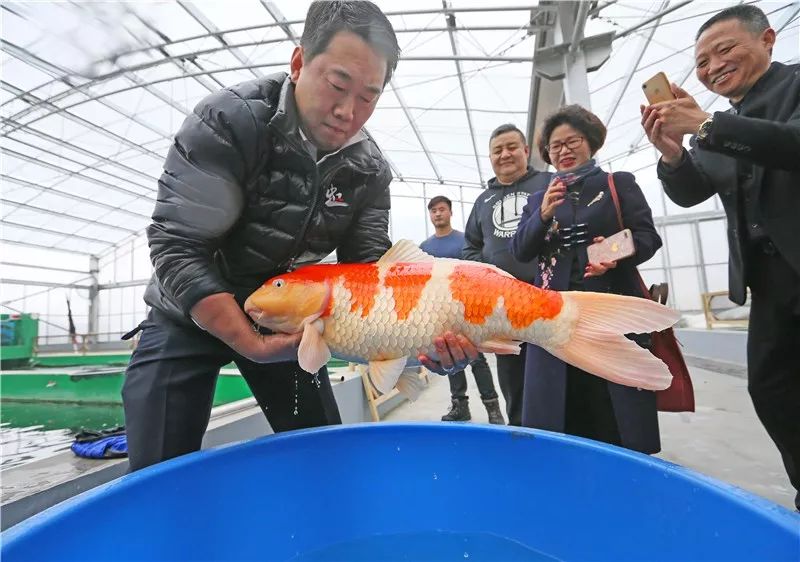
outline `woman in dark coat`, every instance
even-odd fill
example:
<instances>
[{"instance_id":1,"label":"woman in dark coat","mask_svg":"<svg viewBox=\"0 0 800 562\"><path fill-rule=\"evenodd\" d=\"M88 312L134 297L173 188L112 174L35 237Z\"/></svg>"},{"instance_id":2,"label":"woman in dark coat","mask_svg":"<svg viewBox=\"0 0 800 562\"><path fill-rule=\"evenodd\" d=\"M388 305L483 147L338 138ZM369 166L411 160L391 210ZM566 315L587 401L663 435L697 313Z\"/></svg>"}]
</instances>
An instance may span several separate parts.
<instances>
[{"instance_id":1,"label":"woman in dark coat","mask_svg":"<svg viewBox=\"0 0 800 562\"><path fill-rule=\"evenodd\" d=\"M519 261L539 260L539 271L534 282L537 286L562 291L589 291L641 296L634 266L649 260L663 244L653 223L651 211L632 173L616 172L613 176L621 207L624 227L631 230L635 248L635 255L611 263L591 264L587 258L587 246L621 231L609 188L608 175L598 167L593 158L605 140L606 128L597 116L577 105L563 107L545 120L538 143L538 149L543 159L555 167L556 173L548 188L529 197L517 231L512 241L512 253ZM567 433L606 442L646 453L657 453L660 449L660 442L655 393L609 382L565 363L537 346L527 345L522 426ZM646 345L647 336L636 336L637 341Z\"/></svg>"}]
</instances>

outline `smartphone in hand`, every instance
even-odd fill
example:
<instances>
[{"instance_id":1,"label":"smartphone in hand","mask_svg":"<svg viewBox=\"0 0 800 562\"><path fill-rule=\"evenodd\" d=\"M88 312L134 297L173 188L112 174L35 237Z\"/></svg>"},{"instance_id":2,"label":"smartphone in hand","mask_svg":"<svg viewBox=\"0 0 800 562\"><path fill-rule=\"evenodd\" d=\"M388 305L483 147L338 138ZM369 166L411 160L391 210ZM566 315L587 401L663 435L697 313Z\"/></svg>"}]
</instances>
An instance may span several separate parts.
<instances>
[{"instance_id":1,"label":"smartphone in hand","mask_svg":"<svg viewBox=\"0 0 800 562\"><path fill-rule=\"evenodd\" d=\"M595 264L606 263L616 261L635 254L635 248L630 229L625 229L609 237L600 242L587 246L587 251L588 261Z\"/></svg>"},{"instance_id":2,"label":"smartphone in hand","mask_svg":"<svg viewBox=\"0 0 800 562\"><path fill-rule=\"evenodd\" d=\"M657 103L676 99L671 89L669 81L663 72L659 72L654 76L649 79L642 84L642 89L650 105Z\"/></svg>"}]
</instances>

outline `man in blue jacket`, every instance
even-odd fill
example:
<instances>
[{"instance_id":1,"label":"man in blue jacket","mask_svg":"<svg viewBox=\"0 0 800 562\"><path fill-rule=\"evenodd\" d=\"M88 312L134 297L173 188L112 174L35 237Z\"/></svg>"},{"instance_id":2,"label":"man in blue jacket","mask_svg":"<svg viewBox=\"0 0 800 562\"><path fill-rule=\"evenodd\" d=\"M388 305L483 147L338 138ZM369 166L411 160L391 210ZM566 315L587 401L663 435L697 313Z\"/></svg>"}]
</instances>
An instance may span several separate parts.
<instances>
[{"instance_id":1,"label":"man in blue jacket","mask_svg":"<svg viewBox=\"0 0 800 562\"><path fill-rule=\"evenodd\" d=\"M462 259L492 264L513 275L518 279L531 283L536 275L536 262L520 263L510 253L510 242L515 233L528 197L539 190L546 189L550 177L549 173L538 172L528 165L530 151L523 133L514 124L503 124L493 131L490 137L490 160L496 177L490 179L486 190L476 199L464 232L465 240ZM505 399L509 425L521 426L524 371L524 354L516 355L497 355L498 381Z\"/></svg>"},{"instance_id":2,"label":"man in blue jacket","mask_svg":"<svg viewBox=\"0 0 800 562\"><path fill-rule=\"evenodd\" d=\"M165 162L151 225L147 230L154 272L144 297L151 310L146 320L128 335L143 331L126 373L123 396L131 471L199 449L210 417L216 381L221 366L235 362L275 432L342 422L325 368L312 378L297 365L298 335L275 335L256 330L241 308L246 297L271 276L318 261L335 250L340 262L376 262L391 245L388 235L391 170L377 145L363 129L396 66L400 54L394 30L385 15L370 1L313 2L308 11L300 45L291 55L290 74L280 73L225 88L201 101L179 130ZM448 333L439 345L441 363L423 362L435 372L454 372L478 356L472 345Z\"/></svg>"},{"instance_id":3,"label":"man in blue jacket","mask_svg":"<svg viewBox=\"0 0 800 562\"><path fill-rule=\"evenodd\" d=\"M668 196L677 204L688 208L718 194L724 207L728 223L730 300L744 305L750 287L751 305L748 333L748 389L760 420L780 451L789 479L796 490L795 505L800 510L800 301L800 245L797 222L800 215L800 66L771 62L776 35L764 13L753 5L740 5L720 11L699 28L695 50L697 79L709 90L730 100L731 109L708 115L688 93L673 84L676 100L642 108L642 123L648 137L661 154L657 173ZM689 152L681 146L685 134L692 134Z\"/></svg>"},{"instance_id":4,"label":"man in blue jacket","mask_svg":"<svg viewBox=\"0 0 800 562\"><path fill-rule=\"evenodd\" d=\"M440 195L432 198L428 204L430 220L435 229L435 233L419 245L421 249L432 256L442 258L460 258L464 242L464 234L451 226L452 204L450 198ZM487 411L489 424L505 424L499 404L498 396L493 383L491 370L484 355L480 354L470 366L483 403ZM465 372L462 370L448 377L451 394L451 408L440 420L444 421L469 421L471 417L467 392L467 381Z\"/></svg>"}]
</instances>

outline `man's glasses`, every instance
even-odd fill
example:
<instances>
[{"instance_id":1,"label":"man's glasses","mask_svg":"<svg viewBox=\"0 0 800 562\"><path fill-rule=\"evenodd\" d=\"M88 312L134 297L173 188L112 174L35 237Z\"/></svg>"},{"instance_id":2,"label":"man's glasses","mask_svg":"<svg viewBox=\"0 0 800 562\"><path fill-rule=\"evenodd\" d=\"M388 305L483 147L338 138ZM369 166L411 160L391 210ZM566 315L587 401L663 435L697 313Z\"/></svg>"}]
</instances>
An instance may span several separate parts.
<instances>
[{"instance_id":1,"label":"man's glasses","mask_svg":"<svg viewBox=\"0 0 800 562\"><path fill-rule=\"evenodd\" d=\"M569 149L573 150L579 147L583 142L585 140L584 137L572 137L563 142L557 141L547 145L545 147L548 152L552 154L556 154L560 153L563 147L565 146Z\"/></svg>"}]
</instances>

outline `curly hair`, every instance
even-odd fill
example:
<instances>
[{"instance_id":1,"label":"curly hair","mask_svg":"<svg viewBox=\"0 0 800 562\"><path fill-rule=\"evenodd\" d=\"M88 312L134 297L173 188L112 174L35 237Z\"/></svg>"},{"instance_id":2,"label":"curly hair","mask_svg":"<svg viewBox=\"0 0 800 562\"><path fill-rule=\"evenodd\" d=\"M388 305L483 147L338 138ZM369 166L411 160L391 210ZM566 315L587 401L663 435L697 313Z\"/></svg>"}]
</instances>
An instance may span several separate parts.
<instances>
[{"instance_id":1,"label":"curly hair","mask_svg":"<svg viewBox=\"0 0 800 562\"><path fill-rule=\"evenodd\" d=\"M559 125L568 125L583 134L589 144L592 155L596 153L603 145L607 134L607 129L598 116L577 104L562 107L545 119L540 133L537 140L537 148L542 159L548 164L552 164L547 148L552 133Z\"/></svg>"}]
</instances>

